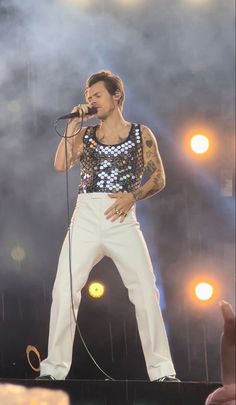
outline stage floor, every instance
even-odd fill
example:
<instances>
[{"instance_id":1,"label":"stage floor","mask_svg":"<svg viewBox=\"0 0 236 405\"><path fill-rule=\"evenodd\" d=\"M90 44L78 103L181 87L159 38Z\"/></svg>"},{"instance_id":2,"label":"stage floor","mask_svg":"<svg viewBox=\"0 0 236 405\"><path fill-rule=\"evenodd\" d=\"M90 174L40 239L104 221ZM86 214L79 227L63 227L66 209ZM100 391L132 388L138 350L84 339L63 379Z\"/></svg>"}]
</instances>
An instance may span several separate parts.
<instances>
[{"instance_id":1,"label":"stage floor","mask_svg":"<svg viewBox=\"0 0 236 405\"><path fill-rule=\"evenodd\" d=\"M218 383L191 382L171 383L153 383L145 381L114 381L92 380L77 380L55 381L41 381L22 379L0 379L0 384L11 384L22 385L26 387L42 387L50 389L59 389L68 393L70 397L71 405L204 405L206 397L213 391L221 385Z\"/></svg>"}]
</instances>

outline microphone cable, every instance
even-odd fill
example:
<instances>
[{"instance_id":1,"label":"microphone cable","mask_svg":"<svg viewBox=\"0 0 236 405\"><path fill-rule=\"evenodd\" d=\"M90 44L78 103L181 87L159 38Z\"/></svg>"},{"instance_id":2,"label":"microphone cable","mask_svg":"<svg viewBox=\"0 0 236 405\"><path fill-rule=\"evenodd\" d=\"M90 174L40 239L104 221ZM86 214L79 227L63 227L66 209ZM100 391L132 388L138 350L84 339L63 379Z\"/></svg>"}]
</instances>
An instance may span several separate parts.
<instances>
[{"instance_id":1,"label":"microphone cable","mask_svg":"<svg viewBox=\"0 0 236 405\"><path fill-rule=\"evenodd\" d=\"M66 170L65 174L66 184L66 205L67 211L68 233L68 241L69 253L68 257L69 261L70 285L71 304L74 321L81 340L86 351L91 359L95 365L101 372L109 381L117 381L113 377L106 373L102 368L97 362L90 351L84 339L78 323L78 320L75 314L74 302L73 297L73 284L72 269L71 246L71 229L70 225L71 221L70 217L69 194L69 177L68 173L69 169L67 152L67 140L74 137L82 130L84 118L84 113L82 109L82 113L80 127L75 133L70 136L67 136L68 126L68 122L67 122L64 134L62 134L58 131L57 126L59 119L54 122L54 128L56 132L60 137L65 139L65 154Z\"/></svg>"}]
</instances>

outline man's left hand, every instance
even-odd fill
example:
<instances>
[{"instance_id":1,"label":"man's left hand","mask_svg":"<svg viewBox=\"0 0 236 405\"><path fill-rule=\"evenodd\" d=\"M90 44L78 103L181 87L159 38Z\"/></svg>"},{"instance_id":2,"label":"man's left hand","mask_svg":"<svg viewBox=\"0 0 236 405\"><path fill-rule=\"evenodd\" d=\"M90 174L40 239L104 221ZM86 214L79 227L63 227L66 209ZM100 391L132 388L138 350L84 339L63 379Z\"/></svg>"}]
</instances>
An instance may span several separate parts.
<instances>
[{"instance_id":1,"label":"man's left hand","mask_svg":"<svg viewBox=\"0 0 236 405\"><path fill-rule=\"evenodd\" d=\"M111 222L113 222L120 218L120 223L122 223L125 219L126 215L133 205L135 201L134 197L133 197L132 193L125 193L119 192L117 193L110 193L107 195L111 198L115 199L115 202L103 213L106 215L106 219L111 219Z\"/></svg>"}]
</instances>

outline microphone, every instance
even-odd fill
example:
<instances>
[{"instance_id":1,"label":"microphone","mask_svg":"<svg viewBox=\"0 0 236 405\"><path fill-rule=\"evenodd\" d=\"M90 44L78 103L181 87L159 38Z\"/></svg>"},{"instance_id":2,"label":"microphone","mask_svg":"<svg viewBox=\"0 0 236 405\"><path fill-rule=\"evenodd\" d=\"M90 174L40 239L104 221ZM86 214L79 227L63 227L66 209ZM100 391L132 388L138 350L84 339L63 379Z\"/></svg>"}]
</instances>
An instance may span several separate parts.
<instances>
[{"instance_id":1,"label":"microphone","mask_svg":"<svg viewBox=\"0 0 236 405\"><path fill-rule=\"evenodd\" d=\"M57 120L68 119L74 118L76 117L80 117L82 115L80 111L75 112L71 113L70 113L59 117ZM91 115L95 115L97 112L97 108L93 107L88 107L88 113L84 115L88 116Z\"/></svg>"}]
</instances>

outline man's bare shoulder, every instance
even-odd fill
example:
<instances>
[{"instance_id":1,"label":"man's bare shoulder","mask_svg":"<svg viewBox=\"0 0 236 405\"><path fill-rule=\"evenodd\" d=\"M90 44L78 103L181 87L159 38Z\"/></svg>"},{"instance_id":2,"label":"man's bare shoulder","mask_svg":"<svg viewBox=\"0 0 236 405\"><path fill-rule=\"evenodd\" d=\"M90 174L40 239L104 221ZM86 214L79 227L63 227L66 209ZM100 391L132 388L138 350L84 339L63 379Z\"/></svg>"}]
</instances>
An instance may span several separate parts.
<instances>
[{"instance_id":1,"label":"man's bare shoulder","mask_svg":"<svg viewBox=\"0 0 236 405\"><path fill-rule=\"evenodd\" d=\"M152 131L148 126L142 124L140 125L142 136L143 142L146 143L144 142L149 142L151 141L155 143L156 145L157 139L156 141L156 137Z\"/></svg>"},{"instance_id":2,"label":"man's bare shoulder","mask_svg":"<svg viewBox=\"0 0 236 405\"><path fill-rule=\"evenodd\" d=\"M142 138L143 148L143 154L145 165L146 166L147 166L154 163L153 162L157 165L160 163L161 159L159 152L159 150L157 140L151 129L147 126L145 125L141 125Z\"/></svg>"}]
</instances>

